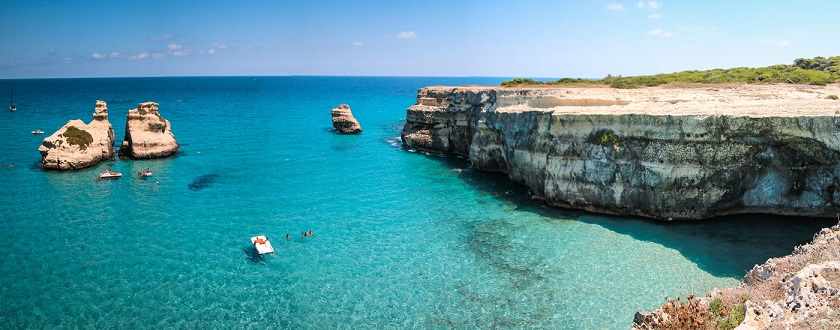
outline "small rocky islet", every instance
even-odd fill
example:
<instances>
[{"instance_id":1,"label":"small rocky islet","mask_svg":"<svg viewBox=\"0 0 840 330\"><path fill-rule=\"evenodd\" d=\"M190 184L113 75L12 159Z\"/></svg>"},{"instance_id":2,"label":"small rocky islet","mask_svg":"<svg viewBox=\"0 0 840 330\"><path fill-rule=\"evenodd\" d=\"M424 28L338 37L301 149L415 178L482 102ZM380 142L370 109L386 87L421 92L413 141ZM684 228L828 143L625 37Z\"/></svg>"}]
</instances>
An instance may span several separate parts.
<instances>
[{"instance_id":1,"label":"small rocky islet","mask_svg":"<svg viewBox=\"0 0 840 330\"><path fill-rule=\"evenodd\" d=\"M353 115L348 104L340 104L339 106L331 110L331 113L333 126L338 133L345 134L358 134L362 132L362 129L359 123Z\"/></svg>"},{"instance_id":2,"label":"small rocky islet","mask_svg":"<svg viewBox=\"0 0 840 330\"><path fill-rule=\"evenodd\" d=\"M42 158L42 168L52 170L76 170L97 165L99 162L110 159L114 156L114 149L115 137L112 125L108 120L108 109L105 101L97 100L92 122L85 124L81 119L71 120L56 132L43 140L42 144L38 149ZM165 157L173 154L178 151L179 146L172 132L169 121L163 118L158 111L158 104L153 102L139 103L138 108L129 110L127 116L125 137L120 148L120 155L136 159L143 159Z\"/></svg>"}]
</instances>

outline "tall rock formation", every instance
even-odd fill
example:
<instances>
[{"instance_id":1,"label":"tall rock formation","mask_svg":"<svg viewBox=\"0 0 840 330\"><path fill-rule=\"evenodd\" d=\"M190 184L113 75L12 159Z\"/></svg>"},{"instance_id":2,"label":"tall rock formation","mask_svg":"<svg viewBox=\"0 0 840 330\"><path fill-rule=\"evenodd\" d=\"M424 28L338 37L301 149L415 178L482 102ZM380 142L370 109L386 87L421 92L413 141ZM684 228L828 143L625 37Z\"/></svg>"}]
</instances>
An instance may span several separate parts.
<instances>
[{"instance_id":1,"label":"tall rock formation","mask_svg":"<svg viewBox=\"0 0 840 330\"><path fill-rule=\"evenodd\" d=\"M110 159L114 154L113 148L115 140L114 132L108 120L108 109L105 101L97 100L93 119L88 125L81 120L71 120L56 132L44 139L42 144L38 149L42 157L42 165L44 169L67 170L74 170L97 165L100 161Z\"/></svg>"},{"instance_id":2,"label":"tall rock formation","mask_svg":"<svg viewBox=\"0 0 840 330\"><path fill-rule=\"evenodd\" d=\"M119 151L121 155L127 156L133 158L155 158L168 156L178 151L179 145L171 131L170 122L159 115L158 108L158 103L152 102L140 103L136 109L129 110L127 114L125 136Z\"/></svg>"},{"instance_id":3,"label":"tall rock formation","mask_svg":"<svg viewBox=\"0 0 840 330\"><path fill-rule=\"evenodd\" d=\"M332 120L333 125L336 130L341 133L350 134L357 134L362 132L359 122L354 118L350 109L349 105L345 104L340 104L338 107L331 110Z\"/></svg>"},{"instance_id":4,"label":"tall rock formation","mask_svg":"<svg viewBox=\"0 0 840 330\"><path fill-rule=\"evenodd\" d=\"M840 210L840 121L834 114L840 103L827 99L827 95L840 94L840 86L725 85L719 86L662 87L627 90L595 87L581 88L428 87L419 90L416 104L408 109L402 139L407 147L468 156L475 169L505 172L514 180L532 188L535 196L552 205L610 214L642 216L663 219L699 219L737 213L764 213L821 217L834 217Z\"/></svg>"}]
</instances>

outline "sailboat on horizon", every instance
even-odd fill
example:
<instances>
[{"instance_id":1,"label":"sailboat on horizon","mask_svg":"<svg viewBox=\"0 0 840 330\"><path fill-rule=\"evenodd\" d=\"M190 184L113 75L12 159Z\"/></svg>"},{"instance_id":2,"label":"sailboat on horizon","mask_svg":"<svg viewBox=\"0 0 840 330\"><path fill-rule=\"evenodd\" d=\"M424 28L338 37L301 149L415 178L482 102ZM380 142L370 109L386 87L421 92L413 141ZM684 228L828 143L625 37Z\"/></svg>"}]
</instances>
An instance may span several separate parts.
<instances>
[{"instance_id":1,"label":"sailboat on horizon","mask_svg":"<svg viewBox=\"0 0 840 330\"><path fill-rule=\"evenodd\" d=\"M9 110L14 112L15 110L16 112L16 107L15 107L13 99L14 97L14 87L12 86L11 92L10 103Z\"/></svg>"}]
</instances>

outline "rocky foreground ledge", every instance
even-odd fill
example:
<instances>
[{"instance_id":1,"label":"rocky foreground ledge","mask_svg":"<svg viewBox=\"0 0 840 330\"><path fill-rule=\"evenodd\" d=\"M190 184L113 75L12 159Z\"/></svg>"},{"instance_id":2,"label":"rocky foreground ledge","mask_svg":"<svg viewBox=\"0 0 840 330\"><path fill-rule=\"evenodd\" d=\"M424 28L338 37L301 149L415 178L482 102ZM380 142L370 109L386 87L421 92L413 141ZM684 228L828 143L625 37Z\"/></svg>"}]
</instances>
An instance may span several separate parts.
<instances>
[{"instance_id":1,"label":"rocky foreground ledge","mask_svg":"<svg viewBox=\"0 0 840 330\"><path fill-rule=\"evenodd\" d=\"M791 255L779 258L773 258L749 271L739 286L711 292L707 297L697 298L689 296L682 300L671 299L660 308L648 313L636 313L633 329L733 329L740 330L763 329L840 329L840 224L820 231L809 244L798 246Z\"/></svg>"},{"instance_id":2,"label":"rocky foreground ledge","mask_svg":"<svg viewBox=\"0 0 840 330\"><path fill-rule=\"evenodd\" d=\"M488 87L429 87L418 90L417 104L408 108L402 138L407 147L436 152L468 156L475 169L508 173L511 178L532 188L534 195L552 205L610 214L641 216L662 219L700 219L731 214L756 213L820 217L834 217L840 210L840 102L834 99L840 92L840 86L768 85L740 85L672 85L639 89L616 89L604 87L544 87L522 88Z\"/></svg>"}]
</instances>

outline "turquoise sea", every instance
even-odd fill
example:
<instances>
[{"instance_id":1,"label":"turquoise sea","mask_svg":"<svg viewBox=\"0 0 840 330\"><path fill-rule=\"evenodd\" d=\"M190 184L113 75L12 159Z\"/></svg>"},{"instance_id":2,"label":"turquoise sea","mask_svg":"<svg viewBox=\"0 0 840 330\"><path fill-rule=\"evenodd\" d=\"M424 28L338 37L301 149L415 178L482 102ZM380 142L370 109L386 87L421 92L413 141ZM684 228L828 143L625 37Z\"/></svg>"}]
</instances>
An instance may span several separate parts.
<instances>
[{"instance_id":1,"label":"turquoise sea","mask_svg":"<svg viewBox=\"0 0 840 330\"><path fill-rule=\"evenodd\" d=\"M0 110L0 225L0 328L191 328L234 329L253 327L304 329L504 328L627 329L635 311L655 309L668 296L700 294L713 287L734 286L752 265L785 254L836 221L754 215L697 222L662 222L636 218L603 216L548 207L527 197L528 188L509 181L504 175L474 171L466 159L405 151L398 140L407 107L415 103L417 89L426 85L499 84L503 78L363 77L217 77L1 80L2 94L14 87L17 112ZM158 102L182 148L176 157L154 160L117 160L74 172L49 172L38 168L40 141L71 119L90 121L96 100L106 100L119 145L124 133L126 111L145 101ZM347 102L365 131L348 137L331 132L330 109ZM258 257L248 238L265 233L278 253ZM97 174L107 168L127 174L117 181L96 181ZM135 173L150 167L155 177L139 180ZM302 238L300 232L311 230L315 236ZM30 135L35 128L44 130L46 135Z\"/></svg>"}]
</instances>

